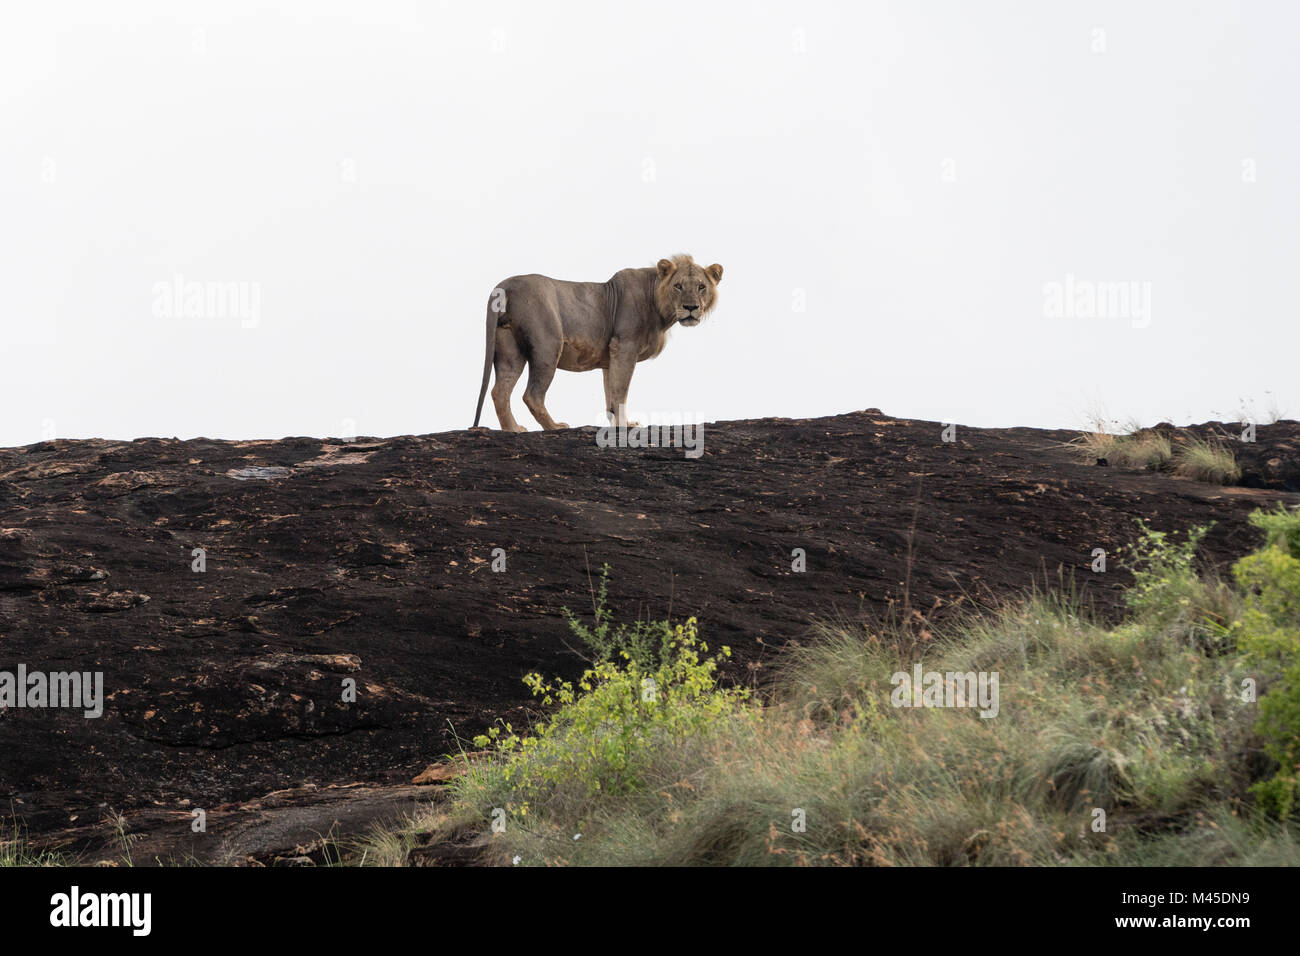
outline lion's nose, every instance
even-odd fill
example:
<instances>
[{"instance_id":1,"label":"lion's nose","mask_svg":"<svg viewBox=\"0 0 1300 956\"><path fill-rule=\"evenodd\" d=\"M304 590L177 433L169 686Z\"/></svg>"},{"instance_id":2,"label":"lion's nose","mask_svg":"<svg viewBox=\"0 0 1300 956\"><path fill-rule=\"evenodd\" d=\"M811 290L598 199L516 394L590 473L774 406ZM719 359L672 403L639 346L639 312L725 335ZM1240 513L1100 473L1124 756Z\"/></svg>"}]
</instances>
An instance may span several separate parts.
<instances>
[{"instance_id":1,"label":"lion's nose","mask_svg":"<svg viewBox=\"0 0 1300 956\"><path fill-rule=\"evenodd\" d=\"M689 312L695 312L699 307L698 305L684 304L684 308Z\"/></svg>"}]
</instances>

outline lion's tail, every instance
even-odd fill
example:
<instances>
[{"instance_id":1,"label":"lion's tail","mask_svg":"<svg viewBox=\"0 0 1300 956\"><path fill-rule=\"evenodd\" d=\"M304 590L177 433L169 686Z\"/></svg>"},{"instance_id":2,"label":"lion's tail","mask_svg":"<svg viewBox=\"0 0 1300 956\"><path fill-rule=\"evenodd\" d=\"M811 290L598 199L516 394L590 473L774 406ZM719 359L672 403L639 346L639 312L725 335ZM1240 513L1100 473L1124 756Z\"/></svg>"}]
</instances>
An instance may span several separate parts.
<instances>
[{"instance_id":1,"label":"lion's tail","mask_svg":"<svg viewBox=\"0 0 1300 956\"><path fill-rule=\"evenodd\" d=\"M491 376L494 360L496 333L499 321L504 314L507 306L506 295L503 289L495 289L487 308L486 331L486 353L481 386L473 427L478 428L484 402Z\"/></svg>"}]
</instances>

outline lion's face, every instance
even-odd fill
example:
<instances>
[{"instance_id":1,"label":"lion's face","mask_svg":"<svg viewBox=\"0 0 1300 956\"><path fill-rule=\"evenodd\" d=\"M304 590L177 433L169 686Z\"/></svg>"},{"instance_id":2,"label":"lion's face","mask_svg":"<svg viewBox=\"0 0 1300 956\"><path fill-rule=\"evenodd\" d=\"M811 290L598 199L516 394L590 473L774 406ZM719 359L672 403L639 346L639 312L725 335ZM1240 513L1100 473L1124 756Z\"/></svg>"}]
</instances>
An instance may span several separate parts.
<instances>
[{"instance_id":1,"label":"lion's face","mask_svg":"<svg viewBox=\"0 0 1300 956\"><path fill-rule=\"evenodd\" d=\"M717 263L706 268L698 265L688 256L678 256L671 259L661 259L657 266L659 279L656 294L657 304L663 317L686 326L696 326L715 304L717 297L717 287L724 269Z\"/></svg>"}]
</instances>

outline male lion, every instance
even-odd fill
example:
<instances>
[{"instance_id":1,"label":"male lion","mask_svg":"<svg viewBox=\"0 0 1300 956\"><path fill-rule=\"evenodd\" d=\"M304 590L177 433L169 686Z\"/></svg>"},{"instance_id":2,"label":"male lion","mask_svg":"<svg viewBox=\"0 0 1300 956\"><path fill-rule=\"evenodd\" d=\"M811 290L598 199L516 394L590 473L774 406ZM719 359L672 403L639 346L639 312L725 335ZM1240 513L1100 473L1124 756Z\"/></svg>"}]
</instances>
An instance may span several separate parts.
<instances>
[{"instance_id":1,"label":"male lion","mask_svg":"<svg viewBox=\"0 0 1300 956\"><path fill-rule=\"evenodd\" d=\"M723 268L717 264L702 268L688 254L660 260L656 267L623 269L603 283L562 281L535 274L508 278L494 290L487 307L486 356L474 427L478 426L493 366L497 374L492 396L502 430L513 432L526 431L512 415L510 395L526 364L530 370L523 401L544 429L568 429L568 424L552 420L543 401L557 369L571 371L604 370L605 408L612 424L627 425L624 408L635 363L658 356L665 346L668 330L676 323L694 327L714 307Z\"/></svg>"}]
</instances>

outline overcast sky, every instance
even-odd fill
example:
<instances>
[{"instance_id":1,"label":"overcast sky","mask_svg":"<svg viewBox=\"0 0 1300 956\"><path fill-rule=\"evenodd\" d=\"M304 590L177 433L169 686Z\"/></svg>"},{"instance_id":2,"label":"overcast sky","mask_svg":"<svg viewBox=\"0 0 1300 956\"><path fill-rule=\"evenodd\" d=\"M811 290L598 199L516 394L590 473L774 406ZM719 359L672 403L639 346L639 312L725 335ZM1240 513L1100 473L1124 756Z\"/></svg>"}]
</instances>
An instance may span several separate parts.
<instances>
[{"instance_id":1,"label":"overcast sky","mask_svg":"<svg viewBox=\"0 0 1300 956\"><path fill-rule=\"evenodd\" d=\"M390 435L464 428L471 422L481 374L485 301L500 279L525 272L593 282L681 251L725 267L718 308L701 327L675 329L663 355L637 367L628 401L633 410L694 413L704 420L825 415L875 406L895 415L983 425L1077 426L1098 406L1117 419L1192 421L1279 410L1300 418L1296 281L1300 255L1299 7L1281 2L655 2L632 5L572 2L220 3L6 4L0 36L0 446L56 437ZM556 420L603 423L600 373L558 373L547 403ZM214 291L239 291L223 308Z\"/></svg>"}]
</instances>

